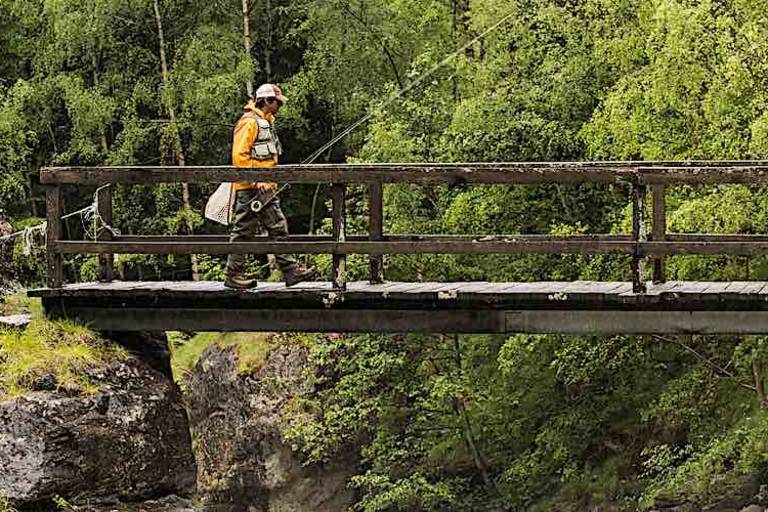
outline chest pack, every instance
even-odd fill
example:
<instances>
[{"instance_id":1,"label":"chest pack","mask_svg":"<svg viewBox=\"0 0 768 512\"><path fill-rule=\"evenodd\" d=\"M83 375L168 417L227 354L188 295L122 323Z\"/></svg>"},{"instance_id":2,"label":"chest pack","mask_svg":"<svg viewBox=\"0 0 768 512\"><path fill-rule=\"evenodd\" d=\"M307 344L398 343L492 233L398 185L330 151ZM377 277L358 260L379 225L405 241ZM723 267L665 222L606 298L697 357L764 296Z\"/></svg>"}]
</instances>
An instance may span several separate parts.
<instances>
[{"instance_id":1,"label":"chest pack","mask_svg":"<svg viewBox=\"0 0 768 512\"><path fill-rule=\"evenodd\" d=\"M252 115L258 125L258 134L251 148L251 158L257 160L270 160L275 159L282 154L282 148L273 124L257 115Z\"/></svg>"}]
</instances>

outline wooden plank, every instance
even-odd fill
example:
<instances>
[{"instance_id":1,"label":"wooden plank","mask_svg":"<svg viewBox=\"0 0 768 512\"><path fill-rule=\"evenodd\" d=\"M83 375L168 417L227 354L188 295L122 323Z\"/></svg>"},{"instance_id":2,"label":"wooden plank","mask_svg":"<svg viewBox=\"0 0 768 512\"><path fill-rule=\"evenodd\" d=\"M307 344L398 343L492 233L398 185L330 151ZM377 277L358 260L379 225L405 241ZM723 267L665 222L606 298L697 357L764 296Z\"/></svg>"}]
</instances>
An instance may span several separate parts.
<instances>
[{"instance_id":1,"label":"wooden plank","mask_svg":"<svg viewBox=\"0 0 768 512\"><path fill-rule=\"evenodd\" d=\"M708 286L701 291L701 293L710 295L715 294L720 294L725 293L730 283L728 282L710 282Z\"/></svg>"},{"instance_id":2,"label":"wooden plank","mask_svg":"<svg viewBox=\"0 0 768 512\"><path fill-rule=\"evenodd\" d=\"M663 184L655 184L651 186L652 192L652 212L653 216L652 223L652 239L655 241L664 241L666 238L667 227L666 218L666 186ZM664 256L660 256L653 259L653 283L661 283L666 280L665 263Z\"/></svg>"},{"instance_id":3,"label":"wooden plank","mask_svg":"<svg viewBox=\"0 0 768 512\"><path fill-rule=\"evenodd\" d=\"M368 185L369 230L370 241L379 241L383 240L383 186L378 183ZM369 263L369 278L371 283L380 283L384 281L384 274L383 255L371 255Z\"/></svg>"},{"instance_id":4,"label":"wooden plank","mask_svg":"<svg viewBox=\"0 0 768 512\"><path fill-rule=\"evenodd\" d=\"M691 234L687 233L669 233L665 236L667 241L676 242L768 242L768 235L746 234L709 234L695 233Z\"/></svg>"},{"instance_id":5,"label":"wooden plank","mask_svg":"<svg viewBox=\"0 0 768 512\"><path fill-rule=\"evenodd\" d=\"M337 244L346 243L346 209L345 205L346 199L346 186L343 184L332 184L332 198L333 206L332 210L333 228L333 237ZM346 255L338 253L334 253L332 259L334 288L341 290L346 289L346 274L347 270L346 261Z\"/></svg>"},{"instance_id":6,"label":"wooden plank","mask_svg":"<svg viewBox=\"0 0 768 512\"><path fill-rule=\"evenodd\" d=\"M548 241L524 241L435 241L413 242L287 242L212 242L206 243L188 242L102 242L74 241L58 242L53 245L64 254L97 254L104 253L127 254L262 254L285 253L308 254L499 254L633 254L636 244L630 241L603 241L599 242L554 240ZM768 253L768 242L764 248Z\"/></svg>"},{"instance_id":7,"label":"wooden plank","mask_svg":"<svg viewBox=\"0 0 768 512\"><path fill-rule=\"evenodd\" d=\"M49 167L41 170L41 183L80 184L208 182L253 182L264 181L280 183L390 183L447 184L452 185L466 183L486 184L588 183L614 183L632 178L632 169L620 163L606 163L586 166L577 162L560 162L547 165L523 163L451 164L347 164L281 165L270 168L239 168L228 166L182 167L160 166L106 167Z\"/></svg>"},{"instance_id":8,"label":"wooden plank","mask_svg":"<svg viewBox=\"0 0 768 512\"><path fill-rule=\"evenodd\" d=\"M765 285L768 285L768 283L764 282L750 282L741 290L740 294L758 294Z\"/></svg>"},{"instance_id":9,"label":"wooden plank","mask_svg":"<svg viewBox=\"0 0 768 512\"><path fill-rule=\"evenodd\" d=\"M391 332L492 333L622 334L765 334L768 330L768 311L596 311L574 310L514 310L484 311L459 309L436 311L402 310L359 310L352 314L348 311L335 309L298 310L292 309L268 309L248 310L183 308L175 309L141 308L108 309L84 307L58 308L55 302L44 300L46 312L53 317L76 319L89 325L95 330L119 330L123 331L152 330L316 332Z\"/></svg>"},{"instance_id":10,"label":"wooden plank","mask_svg":"<svg viewBox=\"0 0 768 512\"><path fill-rule=\"evenodd\" d=\"M665 183L683 183L698 184L721 183L768 183L768 165L763 161L742 161L636 162L545 162L541 163L517 162L487 163L349 164L280 165L275 168L241 169L229 166L176 167L164 166L98 167L48 167L41 170L41 183L58 183L103 184L107 183L214 182L226 181L239 182L261 181L314 183L325 182L348 183L462 183L564 183L597 182L611 183L622 180L642 180L644 184Z\"/></svg>"},{"instance_id":11,"label":"wooden plank","mask_svg":"<svg viewBox=\"0 0 768 512\"><path fill-rule=\"evenodd\" d=\"M599 334L603 335L620 334L732 334L740 335L768 333L768 312L763 311L596 311L530 310L507 312L506 323L506 331L510 333L544 333L580 335L585 334Z\"/></svg>"},{"instance_id":12,"label":"wooden plank","mask_svg":"<svg viewBox=\"0 0 768 512\"><path fill-rule=\"evenodd\" d=\"M46 237L47 259L47 280L49 288L58 288L62 286L63 282L63 256L57 243L63 238L63 227L61 219L63 215L62 194L61 187L56 185L46 187L46 202L47 230Z\"/></svg>"},{"instance_id":13,"label":"wooden plank","mask_svg":"<svg viewBox=\"0 0 768 512\"><path fill-rule=\"evenodd\" d=\"M682 184L701 185L730 183L763 184L768 183L768 166L762 165L714 166L707 164L699 166L688 166L684 168L655 166L656 167L641 167L637 169L640 182L646 184Z\"/></svg>"},{"instance_id":14,"label":"wooden plank","mask_svg":"<svg viewBox=\"0 0 768 512\"><path fill-rule=\"evenodd\" d=\"M712 240L713 241L691 242L671 242L673 241L659 242L651 241L640 244L640 253L648 256L661 255L760 255L768 254L768 242L762 241L727 242Z\"/></svg>"},{"instance_id":15,"label":"wooden plank","mask_svg":"<svg viewBox=\"0 0 768 512\"><path fill-rule=\"evenodd\" d=\"M300 310L292 309L265 309L249 310L181 308L175 309L140 308L106 309L86 307L66 308L66 318L75 319L85 323L95 330L135 331L154 330L293 332L375 332L394 333L417 332L462 333L504 333L505 316L503 311L460 310L430 311L408 310L357 310L351 315L349 311L334 309ZM52 302L46 305L51 316L62 317L64 312L56 310Z\"/></svg>"},{"instance_id":16,"label":"wooden plank","mask_svg":"<svg viewBox=\"0 0 768 512\"><path fill-rule=\"evenodd\" d=\"M687 295L704 293L703 292L713 284L710 282L701 282L697 281L695 282L686 282L682 283L675 289L675 293L680 294L685 294Z\"/></svg>"},{"instance_id":17,"label":"wooden plank","mask_svg":"<svg viewBox=\"0 0 768 512\"><path fill-rule=\"evenodd\" d=\"M97 202L97 211L104 223L111 226L113 222L112 193L112 186L103 186L98 189L96 194ZM114 279L114 254L105 253L106 254L98 254L99 266L98 280L108 282ZM99 235L98 239L104 241L112 240L112 233L105 228Z\"/></svg>"},{"instance_id":18,"label":"wooden plank","mask_svg":"<svg viewBox=\"0 0 768 512\"><path fill-rule=\"evenodd\" d=\"M631 268L632 270L633 293L644 293L646 290L645 275L645 257L640 253L639 248L640 244L648 241L645 217L646 213L646 186L637 184L633 186L633 205L632 214L633 238L637 243L637 249L632 258Z\"/></svg>"},{"instance_id":19,"label":"wooden plank","mask_svg":"<svg viewBox=\"0 0 768 512\"><path fill-rule=\"evenodd\" d=\"M468 281L464 282L456 283L456 284L460 285L459 292L461 294L473 294L492 293L493 288L498 286L499 283L490 283L486 281L477 281L473 282Z\"/></svg>"},{"instance_id":20,"label":"wooden plank","mask_svg":"<svg viewBox=\"0 0 768 512\"><path fill-rule=\"evenodd\" d=\"M384 292L388 295L396 293L400 294L409 293L424 293L427 288L440 283L411 282L401 282L399 283L390 283Z\"/></svg>"},{"instance_id":21,"label":"wooden plank","mask_svg":"<svg viewBox=\"0 0 768 512\"><path fill-rule=\"evenodd\" d=\"M746 289L752 283L748 281L732 281L727 283L727 285L723 293L730 293L737 294L742 293L742 291Z\"/></svg>"},{"instance_id":22,"label":"wooden plank","mask_svg":"<svg viewBox=\"0 0 768 512\"><path fill-rule=\"evenodd\" d=\"M526 235L514 234L490 235L486 236L468 235L398 234L400 235L382 235L379 241L398 242L418 242L422 241L433 242L545 242L553 241L608 242L633 241L631 235L613 234L541 235L530 234ZM152 242L180 242L198 243L213 242L229 242L229 235L125 235L112 238L115 241L135 243ZM274 241L317 242L330 242L334 241L333 235L314 235L298 234L273 239L267 236L261 236L253 237L252 241L260 243ZM347 234L346 241L370 241L370 236L364 235L351 235Z\"/></svg>"}]
</instances>

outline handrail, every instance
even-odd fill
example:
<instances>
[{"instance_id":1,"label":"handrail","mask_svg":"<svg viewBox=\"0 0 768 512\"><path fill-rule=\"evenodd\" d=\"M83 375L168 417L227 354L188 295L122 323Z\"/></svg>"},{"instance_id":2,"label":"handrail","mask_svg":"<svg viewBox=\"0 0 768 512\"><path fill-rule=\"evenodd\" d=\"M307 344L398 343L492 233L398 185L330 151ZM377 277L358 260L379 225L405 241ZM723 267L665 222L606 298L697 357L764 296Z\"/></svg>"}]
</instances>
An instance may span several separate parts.
<instances>
[{"instance_id":1,"label":"handrail","mask_svg":"<svg viewBox=\"0 0 768 512\"><path fill-rule=\"evenodd\" d=\"M768 162L744 161L729 161L716 163L694 162L679 163L621 162L504 163L430 164L340 164L286 165L268 168L239 168L228 166L188 166L184 167L162 166L108 167L46 167L41 170L40 181L44 184L168 183L179 182L194 182L201 183L269 181L279 183L316 183L323 182L345 184L402 183L431 184L530 184L553 183L608 183L671 184L768 183Z\"/></svg>"},{"instance_id":2,"label":"handrail","mask_svg":"<svg viewBox=\"0 0 768 512\"><path fill-rule=\"evenodd\" d=\"M48 167L41 170L40 181L47 187L48 249L49 288L57 288L63 285L63 258L65 254L98 254L100 258L100 280L112 280L113 253L163 254L296 253L333 255L333 282L342 291L346 282L346 256L350 254L371 254L370 278L373 283L383 281L383 254L622 254L632 256L633 289L637 293L645 292L645 262L652 257L654 282L665 281L664 256L680 254L716 254L739 255L768 254L768 235L667 234L665 192L667 186L686 185L742 184L768 185L768 161L707 161L663 162L632 161L627 162L443 163L281 165L277 167L244 169L229 166L183 167L149 166L127 167ZM95 241L63 240L61 186L76 184L206 182L239 182L270 181L280 183L332 183L333 234L322 236L295 235L276 240L261 239L251 242L230 243L225 237L201 235L179 236L113 236L107 232ZM536 235L384 235L382 200L383 184L408 183L425 185L587 183L619 184L632 189L633 225L631 234L603 234L560 236ZM368 185L369 213L369 234L365 236L346 236L345 189L350 184ZM111 189L106 187L99 190L99 210L103 219L112 219ZM648 187L652 198L652 222L650 228L646 225Z\"/></svg>"}]
</instances>

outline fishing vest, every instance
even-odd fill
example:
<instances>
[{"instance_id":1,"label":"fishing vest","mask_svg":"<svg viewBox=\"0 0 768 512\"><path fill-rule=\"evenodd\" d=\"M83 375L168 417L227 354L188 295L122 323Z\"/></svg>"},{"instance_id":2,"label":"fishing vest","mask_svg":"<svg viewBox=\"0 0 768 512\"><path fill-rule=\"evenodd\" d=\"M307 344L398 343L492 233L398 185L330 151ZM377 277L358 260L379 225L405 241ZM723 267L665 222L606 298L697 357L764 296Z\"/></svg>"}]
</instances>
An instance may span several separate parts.
<instances>
[{"instance_id":1,"label":"fishing vest","mask_svg":"<svg viewBox=\"0 0 768 512\"><path fill-rule=\"evenodd\" d=\"M250 155L253 160L271 160L275 159L282 154L282 147L273 124L259 116L255 114L248 116L254 118L258 125L258 134L251 147Z\"/></svg>"}]
</instances>

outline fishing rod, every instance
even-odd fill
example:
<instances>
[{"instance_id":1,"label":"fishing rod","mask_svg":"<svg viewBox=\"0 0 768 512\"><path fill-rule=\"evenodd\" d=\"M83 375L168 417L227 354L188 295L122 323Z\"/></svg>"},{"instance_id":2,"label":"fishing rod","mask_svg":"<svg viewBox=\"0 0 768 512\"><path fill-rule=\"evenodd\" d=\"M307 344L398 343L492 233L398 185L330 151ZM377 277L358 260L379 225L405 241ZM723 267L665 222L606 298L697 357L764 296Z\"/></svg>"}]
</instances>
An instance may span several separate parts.
<instances>
[{"instance_id":1,"label":"fishing rod","mask_svg":"<svg viewBox=\"0 0 768 512\"><path fill-rule=\"evenodd\" d=\"M405 94L426 80L441 68L470 47L497 29L515 14L510 13L504 17L482 33L446 57L411 83L390 95L390 97L381 104L379 109L385 109ZM303 161L302 165L311 164L325 152L360 126L372 118L376 111L373 109L318 149ZM251 208L254 213L258 213L291 185L287 183L278 188L273 195L264 201L255 201L251 204Z\"/></svg>"}]
</instances>

